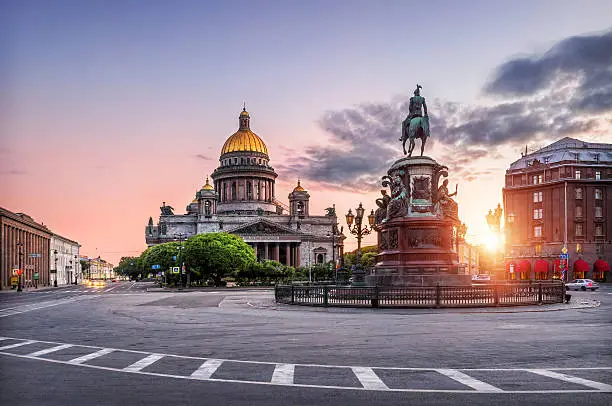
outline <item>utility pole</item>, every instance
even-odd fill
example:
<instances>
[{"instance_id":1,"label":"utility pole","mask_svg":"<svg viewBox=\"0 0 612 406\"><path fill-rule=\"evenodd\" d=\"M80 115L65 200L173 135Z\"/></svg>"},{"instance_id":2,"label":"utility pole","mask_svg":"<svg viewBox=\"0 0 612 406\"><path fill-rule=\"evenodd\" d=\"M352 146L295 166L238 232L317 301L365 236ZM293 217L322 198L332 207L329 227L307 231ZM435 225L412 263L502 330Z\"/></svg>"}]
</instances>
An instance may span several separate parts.
<instances>
[{"instance_id":1,"label":"utility pole","mask_svg":"<svg viewBox=\"0 0 612 406\"><path fill-rule=\"evenodd\" d=\"M23 253L22 248L24 245L24 243L20 241L16 243L16 244L18 248L18 269L19 267L18 274L18 284L17 289L18 293L23 291L22 284L22 278L21 276L23 272L22 267L22 259Z\"/></svg>"}]
</instances>

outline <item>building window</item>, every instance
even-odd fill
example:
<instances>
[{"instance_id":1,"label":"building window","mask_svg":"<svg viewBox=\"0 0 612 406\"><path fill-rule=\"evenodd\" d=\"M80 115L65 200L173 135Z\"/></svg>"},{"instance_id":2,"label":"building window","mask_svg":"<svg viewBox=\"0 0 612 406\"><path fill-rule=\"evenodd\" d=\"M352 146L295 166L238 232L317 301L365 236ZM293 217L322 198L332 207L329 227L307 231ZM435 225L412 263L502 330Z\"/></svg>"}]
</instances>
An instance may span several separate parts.
<instances>
[{"instance_id":1,"label":"building window","mask_svg":"<svg viewBox=\"0 0 612 406\"><path fill-rule=\"evenodd\" d=\"M543 200L543 195L541 191L539 192L534 192L533 195L533 199L534 203L542 202Z\"/></svg>"},{"instance_id":2,"label":"building window","mask_svg":"<svg viewBox=\"0 0 612 406\"><path fill-rule=\"evenodd\" d=\"M596 254L599 255L603 254L603 244L596 244L595 250L596 248Z\"/></svg>"},{"instance_id":3,"label":"building window","mask_svg":"<svg viewBox=\"0 0 612 406\"><path fill-rule=\"evenodd\" d=\"M577 243L576 246L576 253L579 254L583 253L583 247L582 243Z\"/></svg>"},{"instance_id":4,"label":"building window","mask_svg":"<svg viewBox=\"0 0 612 406\"><path fill-rule=\"evenodd\" d=\"M236 200L237 198L236 182L232 182L231 187L231 200Z\"/></svg>"},{"instance_id":5,"label":"building window","mask_svg":"<svg viewBox=\"0 0 612 406\"><path fill-rule=\"evenodd\" d=\"M533 212L533 219L535 220L539 220L543 218L543 209L541 208L537 209L534 209Z\"/></svg>"},{"instance_id":6,"label":"building window","mask_svg":"<svg viewBox=\"0 0 612 406\"><path fill-rule=\"evenodd\" d=\"M258 162L259 162L259 165L263 164L262 163L261 157Z\"/></svg>"},{"instance_id":7,"label":"building window","mask_svg":"<svg viewBox=\"0 0 612 406\"><path fill-rule=\"evenodd\" d=\"M252 185L251 181L247 181L247 200L252 200Z\"/></svg>"},{"instance_id":8,"label":"building window","mask_svg":"<svg viewBox=\"0 0 612 406\"><path fill-rule=\"evenodd\" d=\"M596 206L595 209L595 217L598 218L602 218L603 216L603 208L599 206Z\"/></svg>"},{"instance_id":9,"label":"building window","mask_svg":"<svg viewBox=\"0 0 612 406\"><path fill-rule=\"evenodd\" d=\"M600 224L596 224L595 227L595 236L603 236L603 226Z\"/></svg>"},{"instance_id":10,"label":"building window","mask_svg":"<svg viewBox=\"0 0 612 406\"><path fill-rule=\"evenodd\" d=\"M581 179L581 171L579 170L575 170L575 179Z\"/></svg>"},{"instance_id":11,"label":"building window","mask_svg":"<svg viewBox=\"0 0 612 406\"><path fill-rule=\"evenodd\" d=\"M602 198L602 193L601 189L595 189L595 199L597 200L601 200Z\"/></svg>"},{"instance_id":12,"label":"building window","mask_svg":"<svg viewBox=\"0 0 612 406\"><path fill-rule=\"evenodd\" d=\"M317 254L317 263L319 264L323 264L324 262L324 255L322 254Z\"/></svg>"},{"instance_id":13,"label":"building window","mask_svg":"<svg viewBox=\"0 0 612 406\"><path fill-rule=\"evenodd\" d=\"M576 206L575 209L575 216L578 218L582 218L583 215L582 206Z\"/></svg>"},{"instance_id":14,"label":"building window","mask_svg":"<svg viewBox=\"0 0 612 406\"><path fill-rule=\"evenodd\" d=\"M535 226L534 229L534 237L538 238L541 237L542 237L542 226Z\"/></svg>"},{"instance_id":15,"label":"building window","mask_svg":"<svg viewBox=\"0 0 612 406\"><path fill-rule=\"evenodd\" d=\"M546 156L545 158L544 156L544 163L547 164L548 164L550 160L550 156Z\"/></svg>"},{"instance_id":16,"label":"building window","mask_svg":"<svg viewBox=\"0 0 612 406\"><path fill-rule=\"evenodd\" d=\"M538 184L542 183L543 177L542 179L542 175L533 175L533 184Z\"/></svg>"},{"instance_id":17,"label":"building window","mask_svg":"<svg viewBox=\"0 0 612 406\"><path fill-rule=\"evenodd\" d=\"M576 225L575 223L575 236L583 236L583 225L581 223L577 223Z\"/></svg>"},{"instance_id":18,"label":"building window","mask_svg":"<svg viewBox=\"0 0 612 406\"><path fill-rule=\"evenodd\" d=\"M582 188L576 188L575 191L576 199L582 199L583 197L583 193Z\"/></svg>"},{"instance_id":19,"label":"building window","mask_svg":"<svg viewBox=\"0 0 612 406\"><path fill-rule=\"evenodd\" d=\"M597 180L601 180L601 171L596 171L595 174L595 179Z\"/></svg>"}]
</instances>

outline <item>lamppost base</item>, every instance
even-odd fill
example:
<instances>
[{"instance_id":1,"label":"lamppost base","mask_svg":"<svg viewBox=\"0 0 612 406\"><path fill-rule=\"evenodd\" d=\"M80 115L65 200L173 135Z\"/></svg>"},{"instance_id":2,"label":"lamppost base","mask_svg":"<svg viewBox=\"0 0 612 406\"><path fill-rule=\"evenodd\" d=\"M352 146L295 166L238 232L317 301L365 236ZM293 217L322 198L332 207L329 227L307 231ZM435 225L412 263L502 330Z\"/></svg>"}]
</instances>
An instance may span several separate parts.
<instances>
[{"instance_id":1,"label":"lamppost base","mask_svg":"<svg viewBox=\"0 0 612 406\"><path fill-rule=\"evenodd\" d=\"M53 286L55 287L59 287L58 286L57 280L54 280Z\"/></svg>"},{"instance_id":2,"label":"lamppost base","mask_svg":"<svg viewBox=\"0 0 612 406\"><path fill-rule=\"evenodd\" d=\"M19 283L17 287L17 292L21 292L23 291L21 283Z\"/></svg>"},{"instance_id":3,"label":"lamppost base","mask_svg":"<svg viewBox=\"0 0 612 406\"><path fill-rule=\"evenodd\" d=\"M353 271L352 275L353 281L351 284L353 286L365 286L365 277L366 273L362 268L358 268Z\"/></svg>"}]
</instances>

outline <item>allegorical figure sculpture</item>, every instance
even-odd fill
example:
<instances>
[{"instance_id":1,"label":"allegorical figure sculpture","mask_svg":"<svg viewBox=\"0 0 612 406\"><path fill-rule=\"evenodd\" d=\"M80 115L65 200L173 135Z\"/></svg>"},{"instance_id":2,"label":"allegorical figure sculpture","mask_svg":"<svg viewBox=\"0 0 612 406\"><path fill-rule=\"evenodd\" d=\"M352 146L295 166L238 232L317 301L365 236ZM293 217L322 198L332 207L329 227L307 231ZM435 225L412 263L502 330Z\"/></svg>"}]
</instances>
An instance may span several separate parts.
<instances>
[{"instance_id":1,"label":"allegorical figure sculpture","mask_svg":"<svg viewBox=\"0 0 612 406\"><path fill-rule=\"evenodd\" d=\"M411 156L412 153L415 146L415 138L421 139L421 156L423 156L424 149L427 139L430 135L429 124L429 120L425 98L419 94L423 86L417 85L416 89L414 92L414 96L410 98L409 109L409 114L402 124L402 136L400 139L402 142L403 151L405 155ZM408 153L406 151L405 144L408 139L410 141Z\"/></svg>"},{"instance_id":2,"label":"allegorical figure sculpture","mask_svg":"<svg viewBox=\"0 0 612 406\"><path fill-rule=\"evenodd\" d=\"M407 204L408 192L402 180L401 176L398 174L392 178L391 187L391 199L388 204L387 209L387 216L385 220L390 220L394 218L399 217L406 215L407 211Z\"/></svg>"},{"instance_id":3,"label":"allegorical figure sculpture","mask_svg":"<svg viewBox=\"0 0 612 406\"><path fill-rule=\"evenodd\" d=\"M446 216L456 218L458 217L458 206L456 202L451 198L457 195L457 190L458 186L456 184L456 189L454 193L449 194L448 185L448 181L446 178L438 189L434 203L434 212Z\"/></svg>"},{"instance_id":4,"label":"allegorical figure sculpture","mask_svg":"<svg viewBox=\"0 0 612 406\"><path fill-rule=\"evenodd\" d=\"M376 204L378 208L375 212L375 224L381 224L385 218L387 214L387 208L391 198L387 193L388 192L384 189L381 190L382 197L377 199L376 200Z\"/></svg>"},{"instance_id":5,"label":"allegorical figure sculpture","mask_svg":"<svg viewBox=\"0 0 612 406\"><path fill-rule=\"evenodd\" d=\"M169 206L167 206L164 201L163 204L160 208L161 212L161 215L174 215L173 210L174 210L173 207Z\"/></svg>"}]
</instances>

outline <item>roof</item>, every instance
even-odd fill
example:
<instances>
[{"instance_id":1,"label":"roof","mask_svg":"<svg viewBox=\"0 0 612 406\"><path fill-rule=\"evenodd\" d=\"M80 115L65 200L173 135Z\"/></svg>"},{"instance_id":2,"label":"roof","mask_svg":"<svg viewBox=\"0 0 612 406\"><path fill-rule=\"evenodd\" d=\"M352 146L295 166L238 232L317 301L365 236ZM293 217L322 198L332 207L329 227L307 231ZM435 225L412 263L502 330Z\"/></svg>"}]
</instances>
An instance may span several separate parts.
<instances>
[{"instance_id":1,"label":"roof","mask_svg":"<svg viewBox=\"0 0 612 406\"><path fill-rule=\"evenodd\" d=\"M0 217L3 216L11 219L44 232L50 235L53 233L43 224L35 221L34 222L33 218L26 214L22 213L15 213L9 210L0 207Z\"/></svg>"},{"instance_id":2,"label":"roof","mask_svg":"<svg viewBox=\"0 0 612 406\"><path fill-rule=\"evenodd\" d=\"M536 160L543 164L552 164L567 161L579 161L583 163L590 163L594 164L601 163L612 162L612 144L586 142L570 137L566 137L527 155L525 155L511 164L509 170L524 169L532 165Z\"/></svg>"}]
</instances>

